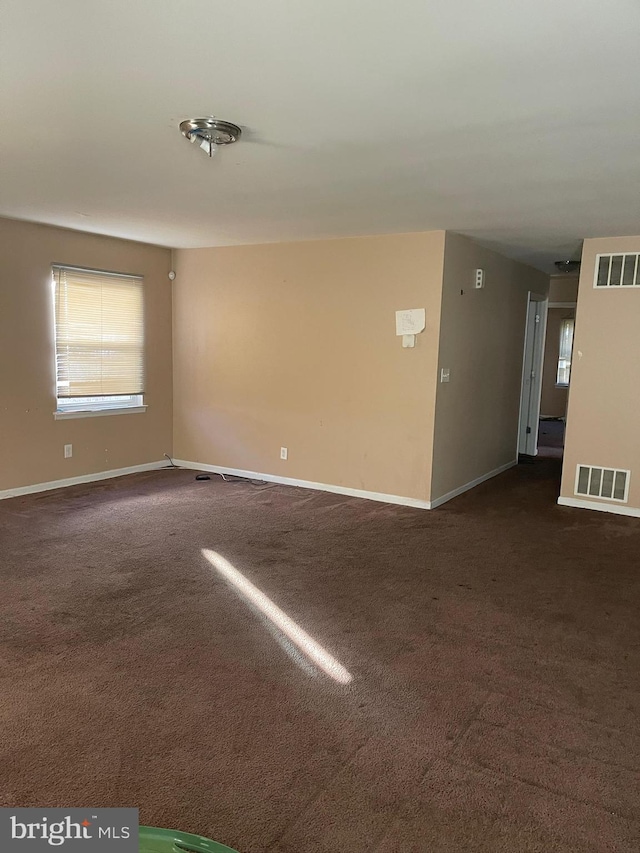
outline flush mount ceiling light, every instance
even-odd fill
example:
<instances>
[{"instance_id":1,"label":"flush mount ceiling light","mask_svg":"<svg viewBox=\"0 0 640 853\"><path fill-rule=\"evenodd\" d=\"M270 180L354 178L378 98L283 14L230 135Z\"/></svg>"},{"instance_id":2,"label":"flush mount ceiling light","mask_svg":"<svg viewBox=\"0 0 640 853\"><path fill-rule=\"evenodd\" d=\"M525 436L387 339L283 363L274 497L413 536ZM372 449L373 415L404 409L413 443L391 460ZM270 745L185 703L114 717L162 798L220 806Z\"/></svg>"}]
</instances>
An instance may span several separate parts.
<instances>
[{"instance_id":1,"label":"flush mount ceiling light","mask_svg":"<svg viewBox=\"0 0 640 853\"><path fill-rule=\"evenodd\" d=\"M190 142L198 144L211 158L215 153L218 146L232 144L238 140L242 132L240 127L235 124L213 117L188 119L180 123L180 131Z\"/></svg>"},{"instance_id":2,"label":"flush mount ceiling light","mask_svg":"<svg viewBox=\"0 0 640 853\"><path fill-rule=\"evenodd\" d=\"M581 264L581 260L565 260L561 261L555 261L554 264L560 273L571 273L575 272L580 269Z\"/></svg>"}]
</instances>

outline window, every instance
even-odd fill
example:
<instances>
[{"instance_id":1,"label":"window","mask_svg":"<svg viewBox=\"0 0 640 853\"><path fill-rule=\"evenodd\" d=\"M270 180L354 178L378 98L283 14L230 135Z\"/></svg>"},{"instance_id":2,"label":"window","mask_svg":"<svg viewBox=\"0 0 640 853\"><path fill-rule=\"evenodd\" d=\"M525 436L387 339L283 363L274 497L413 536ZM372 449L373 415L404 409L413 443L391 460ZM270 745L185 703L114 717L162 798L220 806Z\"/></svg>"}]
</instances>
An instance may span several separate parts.
<instances>
[{"instance_id":1,"label":"window","mask_svg":"<svg viewBox=\"0 0 640 853\"><path fill-rule=\"evenodd\" d=\"M67 267L55 266L53 272L55 319L57 416L76 416L80 413L112 413L116 410L129 411L143 407L144 381L144 354L143 279L139 277Z\"/></svg>"},{"instance_id":2,"label":"window","mask_svg":"<svg viewBox=\"0 0 640 853\"><path fill-rule=\"evenodd\" d=\"M571 361L575 319L562 319L560 329L560 339L558 363L556 384L559 386L568 386L570 381Z\"/></svg>"},{"instance_id":3,"label":"window","mask_svg":"<svg viewBox=\"0 0 640 853\"><path fill-rule=\"evenodd\" d=\"M594 282L594 286L598 288L633 287L640 287L640 255L636 253L625 253L621 254L597 254Z\"/></svg>"}]
</instances>

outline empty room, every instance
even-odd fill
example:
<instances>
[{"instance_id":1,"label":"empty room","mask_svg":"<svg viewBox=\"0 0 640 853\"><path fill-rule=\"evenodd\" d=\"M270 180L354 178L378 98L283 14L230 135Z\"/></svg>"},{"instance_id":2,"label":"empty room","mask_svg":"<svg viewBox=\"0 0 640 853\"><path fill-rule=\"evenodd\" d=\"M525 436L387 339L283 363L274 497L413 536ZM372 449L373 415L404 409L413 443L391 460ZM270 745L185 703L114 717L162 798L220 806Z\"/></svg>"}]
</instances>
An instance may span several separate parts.
<instances>
[{"instance_id":1,"label":"empty room","mask_svg":"<svg viewBox=\"0 0 640 853\"><path fill-rule=\"evenodd\" d=\"M161 853L636 853L640 848L640 398L639 9L629 2L417 0L367 3L191 0L3 0L0 6L0 851Z\"/></svg>"}]
</instances>

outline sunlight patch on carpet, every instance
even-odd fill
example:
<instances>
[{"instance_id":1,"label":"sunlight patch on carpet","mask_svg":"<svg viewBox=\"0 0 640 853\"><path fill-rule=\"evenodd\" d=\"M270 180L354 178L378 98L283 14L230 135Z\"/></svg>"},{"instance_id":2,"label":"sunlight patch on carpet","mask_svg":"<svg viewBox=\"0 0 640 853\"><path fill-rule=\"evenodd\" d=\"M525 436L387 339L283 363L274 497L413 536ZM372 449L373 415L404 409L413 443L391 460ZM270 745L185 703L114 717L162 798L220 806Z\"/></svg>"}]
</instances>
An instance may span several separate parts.
<instances>
[{"instance_id":1,"label":"sunlight patch on carpet","mask_svg":"<svg viewBox=\"0 0 640 853\"><path fill-rule=\"evenodd\" d=\"M246 599L272 622L284 635L300 649L312 663L340 684L349 684L353 679L352 675L318 643L303 630L227 560L216 552L208 549L202 549L202 554L214 568L240 592Z\"/></svg>"}]
</instances>

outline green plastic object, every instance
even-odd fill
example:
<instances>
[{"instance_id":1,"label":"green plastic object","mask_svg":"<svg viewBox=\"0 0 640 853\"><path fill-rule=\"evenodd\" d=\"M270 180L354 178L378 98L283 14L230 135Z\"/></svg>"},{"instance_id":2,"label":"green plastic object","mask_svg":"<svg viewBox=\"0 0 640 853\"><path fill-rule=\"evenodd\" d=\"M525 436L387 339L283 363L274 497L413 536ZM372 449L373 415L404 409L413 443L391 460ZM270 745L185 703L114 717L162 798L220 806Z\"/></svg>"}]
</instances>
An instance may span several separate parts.
<instances>
[{"instance_id":1,"label":"green plastic object","mask_svg":"<svg viewBox=\"0 0 640 853\"><path fill-rule=\"evenodd\" d=\"M154 827L140 826L139 831L139 853L239 853L224 845L203 837L168 829L162 829Z\"/></svg>"}]
</instances>

